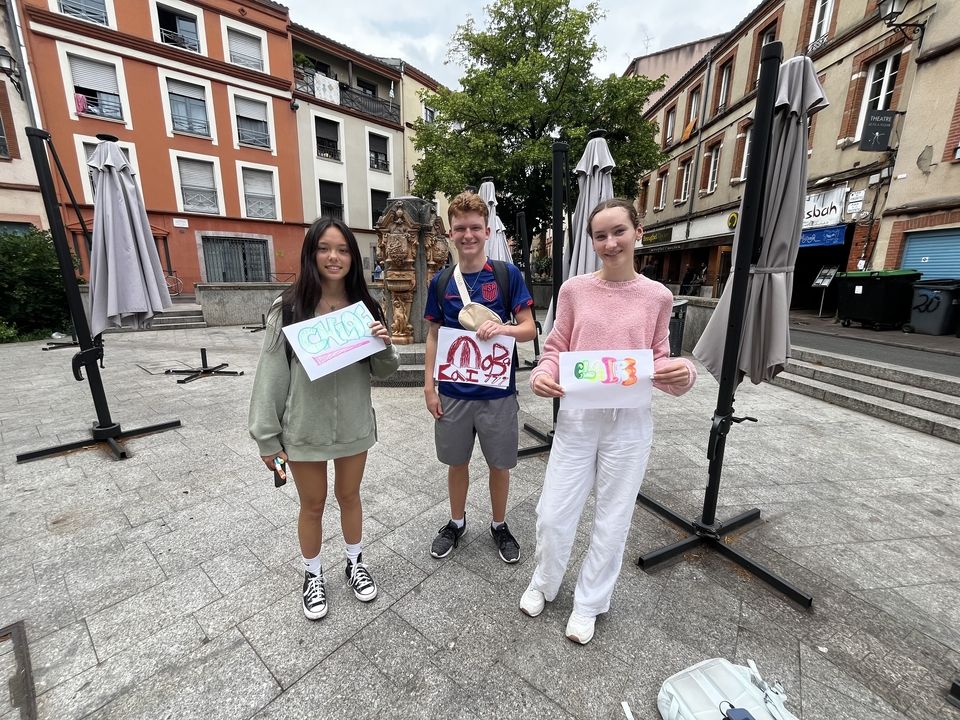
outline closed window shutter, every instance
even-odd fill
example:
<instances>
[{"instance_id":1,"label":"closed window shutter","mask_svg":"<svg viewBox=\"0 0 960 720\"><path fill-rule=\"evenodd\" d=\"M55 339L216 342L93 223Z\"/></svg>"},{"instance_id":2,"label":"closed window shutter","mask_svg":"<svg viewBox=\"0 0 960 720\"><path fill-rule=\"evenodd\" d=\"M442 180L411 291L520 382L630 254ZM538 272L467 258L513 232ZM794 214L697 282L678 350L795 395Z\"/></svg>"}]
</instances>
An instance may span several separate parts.
<instances>
[{"instance_id":1,"label":"closed window shutter","mask_svg":"<svg viewBox=\"0 0 960 720\"><path fill-rule=\"evenodd\" d=\"M273 187L273 174L268 171L259 170L248 168L243 168L242 171L244 190L245 194L253 194L273 197L274 192Z\"/></svg>"},{"instance_id":2,"label":"closed window shutter","mask_svg":"<svg viewBox=\"0 0 960 720\"><path fill-rule=\"evenodd\" d=\"M321 203L325 204L329 203L338 206L342 204L342 200L341 185L337 183L333 183L320 181L320 195Z\"/></svg>"},{"instance_id":3,"label":"closed window shutter","mask_svg":"<svg viewBox=\"0 0 960 720\"><path fill-rule=\"evenodd\" d=\"M111 93L118 96L119 90L116 69L113 65L71 55L68 57L74 86L81 87L100 92Z\"/></svg>"},{"instance_id":4,"label":"closed window shutter","mask_svg":"<svg viewBox=\"0 0 960 720\"><path fill-rule=\"evenodd\" d=\"M315 123L317 137L329 140L334 142L338 142L338 123L317 117Z\"/></svg>"},{"instance_id":5,"label":"closed window shutter","mask_svg":"<svg viewBox=\"0 0 960 720\"><path fill-rule=\"evenodd\" d=\"M237 115L263 122L267 122L267 109L265 103L260 102L237 96L235 99L235 106Z\"/></svg>"},{"instance_id":6,"label":"closed window shutter","mask_svg":"<svg viewBox=\"0 0 960 720\"><path fill-rule=\"evenodd\" d=\"M387 138L374 134L370 134L369 139L371 152L377 152L385 154L387 153Z\"/></svg>"},{"instance_id":7,"label":"closed window shutter","mask_svg":"<svg viewBox=\"0 0 960 720\"><path fill-rule=\"evenodd\" d=\"M261 39L232 29L227 29L228 41L228 46L231 53L236 53L262 62L261 45Z\"/></svg>"},{"instance_id":8,"label":"closed window shutter","mask_svg":"<svg viewBox=\"0 0 960 720\"><path fill-rule=\"evenodd\" d=\"M185 158L178 158L181 185L212 190L216 189L214 177L214 168L213 163Z\"/></svg>"},{"instance_id":9,"label":"closed window shutter","mask_svg":"<svg viewBox=\"0 0 960 720\"><path fill-rule=\"evenodd\" d=\"M202 86L192 84L173 79L168 79L167 83L168 91L171 93L198 100L205 101L205 92Z\"/></svg>"}]
</instances>

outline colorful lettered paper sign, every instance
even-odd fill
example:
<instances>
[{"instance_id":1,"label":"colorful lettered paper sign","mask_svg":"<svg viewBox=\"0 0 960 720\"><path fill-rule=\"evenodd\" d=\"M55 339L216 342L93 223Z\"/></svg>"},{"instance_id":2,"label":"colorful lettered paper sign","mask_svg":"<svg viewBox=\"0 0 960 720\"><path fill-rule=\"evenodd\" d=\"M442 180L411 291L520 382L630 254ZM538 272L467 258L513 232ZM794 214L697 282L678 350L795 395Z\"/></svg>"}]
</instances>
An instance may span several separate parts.
<instances>
[{"instance_id":1,"label":"colorful lettered paper sign","mask_svg":"<svg viewBox=\"0 0 960 720\"><path fill-rule=\"evenodd\" d=\"M561 401L561 409L615 408L627 408L650 407L652 398L653 353L651 349L639 350L577 351L560 353L560 371L559 382L565 393Z\"/></svg>"},{"instance_id":2,"label":"colorful lettered paper sign","mask_svg":"<svg viewBox=\"0 0 960 720\"><path fill-rule=\"evenodd\" d=\"M311 381L315 380L380 351L386 347L383 341L372 336L370 326L374 319L367 307L360 301L343 309L284 327L283 331Z\"/></svg>"},{"instance_id":3,"label":"colorful lettered paper sign","mask_svg":"<svg viewBox=\"0 0 960 720\"><path fill-rule=\"evenodd\" d=\"M509 388L514 343L514 339L507 336L497 336L487 341L478 339L476 333L441 326L438 335L438 343L434 374L436 380L482 385L501 388Z\"/></svg>"}]
</instances>

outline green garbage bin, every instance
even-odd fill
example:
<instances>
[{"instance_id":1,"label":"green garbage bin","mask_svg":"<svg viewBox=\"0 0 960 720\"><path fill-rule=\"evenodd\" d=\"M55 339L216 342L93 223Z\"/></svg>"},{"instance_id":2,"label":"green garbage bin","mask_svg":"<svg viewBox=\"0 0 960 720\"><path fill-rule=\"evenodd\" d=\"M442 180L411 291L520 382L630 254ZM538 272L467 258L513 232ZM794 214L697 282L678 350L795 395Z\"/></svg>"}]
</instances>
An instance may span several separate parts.
<instances>
[{"instance_id":1,"label":"green garbage bin","mask_svg":"<svg viewBox=\"0 0 960 720\"><path fill-rule=\"evenodd\" d=\"M921 278L921 272L905 269L901 270L844 272L837 275L838 293L838 317L845 328L855 321L875 329L898 328L910 321L913 296L913 284Z\"/></svg>"},{"instance_id":2,"label":"green garbage bin","mask_svg":"<svg viewBox=\"0 0 960 720\"><path fill-rule=\"evenodd\" d=\"M913 304L909 324L903 327L903 331L932 335L945 335L953 331L960 317L960 279L937 279L914 282Z\"/></svg>"}]
</instances>

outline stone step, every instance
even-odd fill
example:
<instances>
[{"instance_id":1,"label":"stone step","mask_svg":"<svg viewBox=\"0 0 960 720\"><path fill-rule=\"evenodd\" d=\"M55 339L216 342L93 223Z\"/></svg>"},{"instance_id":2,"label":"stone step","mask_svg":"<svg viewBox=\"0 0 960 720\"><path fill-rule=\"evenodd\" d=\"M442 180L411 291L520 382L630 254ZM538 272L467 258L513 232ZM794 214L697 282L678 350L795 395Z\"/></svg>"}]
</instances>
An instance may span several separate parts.
<instances>
[{"instance_id":1,"label":"stone step","mask_svg":"<svg viewBox=\"0 0 960 720\"><path fill-rule=\"evenodd\" d=\"M875 397L918 408L955 418L960 418L960 397L887 380L791 358L787 365L787 369L790 373Z\"/></svg>"},{"instance_id":2,"label":"stone step","mask_svg":"<svg viewBox=\"0 0 960 720\"><path fill-rule=\"evenodd\" d=\"M948 416L848 389L785 371L773 379L773 384L843 407L960 444L960 420Z\"/></svg>"},{"instance_id":3,"label":"stone step","mask_svg":"<svg viewBox=\"0 0 960 720\"><path fill-rule=\"evenodd\" d=\"M425 361L425 352L421 349L404 349L403 346L398 346L401 365L408 364L413 365L417 364L422 365Z\"/></svg>"},{"instance_id":4,"label":"stone step","mask_svg":"<svg viewBox=\"0 0 960 720\"><path fill-rule=\"evenodd\" d=\"M158 315L153 318L151 328L156 329L166 325L182 323L190 323L205 322L202 313L195 313L171 315L165 313L162 315Z\"/></svg>"},{"instance_id":5,"label":"stone step","mask_svg":"<svg viewBox=\"0 0 960 720\"><path fill-rule=\"evenodd\" d=\"M960 397L960 378L902 367L823 351L794 346L792 350L793 359L865 376L953 396Z\"/></svg>"}]
</instances>

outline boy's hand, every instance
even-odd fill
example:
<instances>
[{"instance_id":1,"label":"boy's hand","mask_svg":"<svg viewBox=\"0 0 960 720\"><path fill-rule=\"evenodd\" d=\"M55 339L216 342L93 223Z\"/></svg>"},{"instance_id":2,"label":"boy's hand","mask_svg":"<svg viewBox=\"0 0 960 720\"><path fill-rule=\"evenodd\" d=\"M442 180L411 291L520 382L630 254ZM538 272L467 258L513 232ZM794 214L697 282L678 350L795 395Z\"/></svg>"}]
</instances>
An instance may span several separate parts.
<instances>
[{"instance_id":1,"label":"boy's hand","mask_svg":"<svg viewBox=\"0 0 960 720\"><path fill-rule=\"evenodd\" d=\"M438 393L434 388L428 389L425 388L425 398L427 409L435 419L439 419L443 414L440 398Z\"/></svg>"},{"instance_id":2,"label":"boy's hand","mask_svg":"<svg viewBox=\"0 0 960 720\"><path fill-rule=\"evenodd\" d=\"M564 393L564 389L545 372L536 376L533 383L533 390L536 395L547 398L563 397Z\"/></svg>"},{"instance_id":3,"label":"boy's hand","mask_svg":"<svg viewBox=\"0 0 960 720\"><path fill-rule=\"evenodd\" d=\"M491 320L487 320L478 328L476 332L478 339L486 341L497 335L506 335L505 329L506 329L504 325Z\"/></svg>"}]
</instances>

